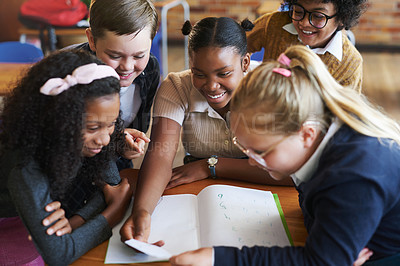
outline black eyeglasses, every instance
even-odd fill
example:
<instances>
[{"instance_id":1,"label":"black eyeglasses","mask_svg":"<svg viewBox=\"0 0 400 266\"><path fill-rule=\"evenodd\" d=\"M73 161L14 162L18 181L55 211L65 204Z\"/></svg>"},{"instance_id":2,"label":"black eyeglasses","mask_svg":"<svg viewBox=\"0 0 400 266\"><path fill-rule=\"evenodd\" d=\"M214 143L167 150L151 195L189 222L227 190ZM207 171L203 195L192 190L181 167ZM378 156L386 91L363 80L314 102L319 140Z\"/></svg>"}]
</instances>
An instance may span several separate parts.
<instances>
[{"instance_id":1,"label":"black eyeglasses","mask_svg":"<svg viewBox=\"0 0 400 266\"><path fill-rule=\"evenodd\" d=\"M314 27L318 29L321 29L325 27L329 19L335 18L334 17L338 14L332 15L334 16L329 16L323 13L319 12L311 12L306 10L305 8L298 4L294 4L290 6L289 7L289 15L292 20L299 21L303 20L307 12L308 15L309 13L309 23Z\"/></svg>"}]
</instances>

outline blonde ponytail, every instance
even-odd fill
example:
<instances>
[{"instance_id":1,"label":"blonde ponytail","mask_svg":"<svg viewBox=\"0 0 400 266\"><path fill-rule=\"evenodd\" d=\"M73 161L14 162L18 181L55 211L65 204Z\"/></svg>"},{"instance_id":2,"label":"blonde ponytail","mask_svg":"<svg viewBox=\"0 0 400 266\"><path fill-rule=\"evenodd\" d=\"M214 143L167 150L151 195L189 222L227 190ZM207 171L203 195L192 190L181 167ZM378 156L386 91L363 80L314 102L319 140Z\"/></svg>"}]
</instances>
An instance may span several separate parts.
<instances>
[{"instance_id":1,"label":"blonde ponytail","mask_svg":"<svg viewBox=\"0 0 400 266\"><path fill-rule=\"evenodd\" d=\"M324 64L316 54L306 47L298 45L290 47L283 53L290 59L288 65L272 61L264 63L247 75L236 89L231 101L231 108L232 112L251 113L248 111L273 114L274 118L270 118L257 123L252 122L252 127L259 128L273 128L281 133L289 134L297 132L306 120L317 120L326 126L330 124L332 118L336 116L353 129L362 134L373 137L390 139L400 144L400 128L397 123L376 108L367 100L365 96L350 88L341 86L330 74ZM274 68L284 68L291 71L291 75L287 76L273 72ZM251 118L246 116L247 123Z\"/></svg>"}]
</instances>

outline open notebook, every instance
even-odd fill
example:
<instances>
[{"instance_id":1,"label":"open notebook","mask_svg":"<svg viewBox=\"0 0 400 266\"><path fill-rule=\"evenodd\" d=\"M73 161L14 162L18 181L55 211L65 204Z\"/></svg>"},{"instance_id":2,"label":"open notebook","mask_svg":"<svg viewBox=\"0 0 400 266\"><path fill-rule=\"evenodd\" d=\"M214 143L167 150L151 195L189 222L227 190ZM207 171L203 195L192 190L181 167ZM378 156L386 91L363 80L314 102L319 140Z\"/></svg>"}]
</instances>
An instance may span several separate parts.
<instances>
[{"instance_id":1,"label":"open notebook","mask_svg":"<svg viewBox=\"0 0 400 266\"><path fill-rule=\"evenodd\" d=\"M151 233L149 239L149 243L153 243L159 240L165 241L161 257L156 257L137 252L120 241L119 230L123 223L118 224L113 230L113 235L110 239L105 260L105 263L126 263L160 261L168 260L168 254L173 255L207 246L233 246L237 247L258 245L265 246L286 246L293 245L277 195L267 191L224 185L212 185L205 188L197 195L187 194L162 196L152 215ZM128 210L127 217L132 212Z\"/></svg>"}]
</instances>

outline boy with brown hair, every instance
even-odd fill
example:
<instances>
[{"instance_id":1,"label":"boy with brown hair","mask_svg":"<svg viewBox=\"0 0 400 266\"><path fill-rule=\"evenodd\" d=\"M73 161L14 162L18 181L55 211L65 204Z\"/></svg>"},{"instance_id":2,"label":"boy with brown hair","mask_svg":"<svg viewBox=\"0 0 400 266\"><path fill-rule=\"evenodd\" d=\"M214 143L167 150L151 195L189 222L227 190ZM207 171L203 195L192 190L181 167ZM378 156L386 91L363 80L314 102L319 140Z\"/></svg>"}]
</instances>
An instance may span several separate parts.
<instances>
[{"instance_id":1,"label":"boy with brown hair","mask_svg":"<svg viewBox=\"0 0 400 266\"><path fill-rule=\"evenodd\" d=\"M156 34L158 26L158 16L153 3L149 0L93 0L90 7L90 26L86 31L88 42L72 46L68 48L88 50L93 53L108 65L114 68L120 77L121 92L120 97L122 115L128 147L121 152L122 157L117 162L119 170L133 166L131 160L140 156L144 153L144 144L150 140L142 133L147 131L150 123L150 111L160 80L160 72L158 60L150 52L152 41Z\"/></svg>"}]
</instances>

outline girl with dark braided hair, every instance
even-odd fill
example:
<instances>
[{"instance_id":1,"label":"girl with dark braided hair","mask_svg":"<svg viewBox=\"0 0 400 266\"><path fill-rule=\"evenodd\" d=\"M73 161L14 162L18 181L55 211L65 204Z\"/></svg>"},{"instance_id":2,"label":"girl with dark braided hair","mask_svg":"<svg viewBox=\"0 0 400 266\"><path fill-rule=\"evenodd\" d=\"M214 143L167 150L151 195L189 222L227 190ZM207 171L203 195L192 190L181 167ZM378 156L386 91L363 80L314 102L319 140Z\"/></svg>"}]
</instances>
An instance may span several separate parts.
<instances>
[{"instance_id":1,"label":"girl with dark braided hair","mask_svg":"<svg viewBox=\"0 0 400 266\"><path fill-rule=\"evenodd\" d=\"M132 214L125 223L120 232L123 238L147 241L150 231L150 217L160 197L165 189L207 178L229 178L242 180L248 177L252 179L248 181L266 184L278 184L263 171L246 163L246 155L232 143L233 136L229 128L230 100L235 89L250 68L250 56L247 52L246 30L252 29L253 25L250 21L245 20L240 23L231 18L225 17L205 17L192 26L189 20L185 22L182 29L182 33L189 36L188 49L190 64L190 69L175 73L170 73L160 86L156 96L153 111L153 120L151 139L140 172ZM184 160L184 165L172 169L174 159L180 138L187 155Z\"/></svg>"},{"instance_id":2,"label":"girl with dark braided hair","mask_svg":"<svg viewBox=\"0 0 400 266\"><path fill-rule=\"evenodd\" d=\"M20 81L6 101L1 117L0 150L0 231L5 232L0 241L0 254L8 254L0 258L0 265L46 262L51 265L67 265L111 236L111 228L122 219L132 194L128 181L121 179L114 163L117 151L124 147L123 130L119 112L119 76L114 70L87 52L62 51L50 55L32 67ZM28 241L29 234L33 241Z\"/></svg>"}]
</instances>

